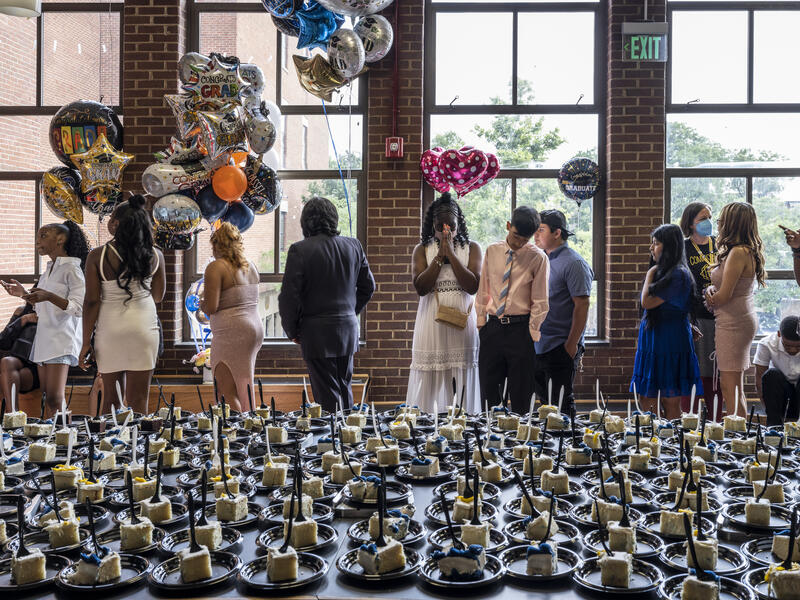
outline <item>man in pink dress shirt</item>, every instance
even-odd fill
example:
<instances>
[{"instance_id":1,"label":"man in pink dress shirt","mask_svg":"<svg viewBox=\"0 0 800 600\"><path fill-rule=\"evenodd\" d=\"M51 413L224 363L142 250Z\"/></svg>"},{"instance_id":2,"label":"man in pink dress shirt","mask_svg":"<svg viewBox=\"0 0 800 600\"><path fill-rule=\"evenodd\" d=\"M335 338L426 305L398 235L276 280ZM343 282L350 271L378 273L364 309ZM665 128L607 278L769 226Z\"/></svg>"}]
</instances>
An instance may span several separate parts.
<instances>
[{"instance_id":1,"label":"man in pink dress shirt","mask_svg":"<svg viewBox=\"0 0 800 600\"><path fill-rule=\"evenodd\" d=\"M494 243L486 249L476 301L477 321L480 339L479 368L481 397L492 405L500 404L505 380L513 411L521 414L527 411L534 388L535 349L534 342L540 340L540 327L548 312L548 293L549 263L545 253L529 241L540 225L540 217L536 210L526 205L514 209L511 220L506 224L508 235L504 241Z\"/></svg>"}]
</instances>

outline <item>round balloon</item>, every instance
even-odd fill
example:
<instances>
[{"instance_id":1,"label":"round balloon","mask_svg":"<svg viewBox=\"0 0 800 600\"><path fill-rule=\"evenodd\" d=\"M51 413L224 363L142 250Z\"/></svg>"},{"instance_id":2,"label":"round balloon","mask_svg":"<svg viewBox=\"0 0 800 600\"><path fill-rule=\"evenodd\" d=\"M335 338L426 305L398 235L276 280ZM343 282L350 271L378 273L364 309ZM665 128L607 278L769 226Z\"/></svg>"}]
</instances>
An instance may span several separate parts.
<instances>
[{"instance_id":1,"label":"round balloon","mask_svg":"<svg viewBox=\"0 0 800 600\"><path fill-rule=\"evenodd\" d=\"M237 166L227 165L219 168L214 174L212 181L212 187L215 194L220 198L228 202L235 202L246 192L248 183L247 178L243 170Z\"/></svg>"},{"instance_id":2,"label":"round balloon","mask_svg":"<svg viewBox=\"0 0 800 600\"><path fill-rule=\"evenodd\" d=\"M327 50L329 61L333 69L342 77L348 79L354 77L364 68L365 60L365 49L360 37L352 30L340 29L330 37Z\"/></svg>"},{"instance_id":3,"label":"round balloon","mask_svg":"<svg viewBox=\"0 0 800 600\"><path fill-rule=\"evenodd\" d=\"M318 0L320 4L332 12L349 16L361 16L373 14L381 11L392 3L393 0Z\"/></svg>"},{"instance_id":4,"label":"round balloon","mask_svg":"<svg viewBox=\"0 0 800 600\"><path fill-rule=\"evenodd\" d=\"M279 107L272 101L267 100L261 102L258 109L259 113L266 117L272 124L276 132L276 136L280 136L282 132L282 114Z\"/></svg>"},{"instance_id":5,"label":"round balloon","mask_svg":"<svg viewBox=\"0 0 800 600\"><path fill-rule=\"evenodd\" d=\"M566 197L576 201L579 205L585 200L591 198L596 194L600 180L600 170L598 165L589 158L581 157L576 157L563 164L559 172L558 179L559 187Z\"/></svg>"},{"instance_id":6,"label":"round balloon","mask_svg":"<svg viewBox=\"0 0 800 600\"><path fill-rule=\"evenodd\" d=\"M174 233L164 229L157 228L154 233L154 244L162 250L168 250L183 251L191 249L194 245L195 233ZM206 319L205 323L207 323L207 318L200 309L198 304L198 308L194 313L195 318L202 324L201 317Z\"/></svg>"},{"instance_id":7,"label":"round balloon","mask_svg":"<svg viewBox=\"0 0 800 600\"><path fill-rule=\"evenodd\" d=\"M188 83L194 72L210 62L210 58L199 53L195 52L188 52L179 59L178 66L178 71L179 77L182 83Z\"/></svg>"},{"instance_id":8,"label":"round balloon","mask_svg":"<svg viewBox=\"0 0 800 600\"><path fill-rule=\"evenodd\" d=\"M74 171L65 167L54 167L44 174L40 183L40 195L52 213L61 219L67 219L79 224L83 224L83 211L81 201L79 196L80 178Z\"/></svg>"},{"instance_id":9,"label":"round balloon","mask_svg":"<svg viewBox=\"0 0 800 600\"><path fill-rule=\"evenodd\" d=\"M265 116L261 114L249 115L245 118L245 123L248 141L250 145L251 150L259 154L263 154L269 151L273 146L276 140L277 134L275 127L271 121Z\"/></svg>"},{"instance_id":10,"label":"round balloon","mask_svg":"<svg viewBox=\"0 0 800 600\"><path fill-rule=\"evenodd\" d=\"M157 200L152 209L153 218L158 228L173 233L188 233L194 231L200 223L202 216L199 206L190 198L181 194L169 194Z\"/></svg>"},{"instance_id":11,"label":"round balloon","mask_svg":"<svg viewBox=\"0 0 800 600\"><path fill-rule=\"evenodd\" d=\"M222 221L230 223L238 228L240 232L244 232L252 226L255 216L252 210L243 203L239 202L228 204L228 209L221 218Z\"/></svg>"},{"instance_id":12,"label":"round balloon","mask_svg":"<svg viewBox=\"0 0 800 600\"><path fill-rule=\"evenodd\" d=\"M72 155L87 152L101 134L104 134L113 148L117 150L122 150L123 144L123 129L120 120L111 108L100 103L87 100L80 100L65 105L60 108L51 120L49 128L50 145L57 158L68 167L73 167Z\"/></svg>"},{"instance_id":13,"label":"round balloon","mask_svg":"<svg viewBox=\"0 0 800 600\"><path fill-rule=\"evenodd\" d=\"M259 161L258 157L249 154L244 170L248 181L247 190L242 197L242 202L257 214L267 214L276 208L280 203L282 196L282 187L274 170Z\"/></svg>"},{"instance_id":14,"label":"round balloon","mask_svg":"<svg viewBox=\"0 0 800 600\"><path fill-rule=\"evenodd\" d=\"M385 17L378 15L371 15L359 19L352 29L361 40L365 51L365 59L367 63L375 62L384 58L391 48L393 43L393 30L391 24Z\"/></svg>"},{"instance_id":15,"label":"round balloon","mask_svg":"<svg viewBox=\"0 0 800 600\"><path fill-rule=\"evenodd\" d=\"M199 191L196 197L196 202L200 210L202 215L209 223L213 223L221 217L225 213L228 208L229 204L214 194L212 185L208 185Z\"/></svg>"}]
</instances>

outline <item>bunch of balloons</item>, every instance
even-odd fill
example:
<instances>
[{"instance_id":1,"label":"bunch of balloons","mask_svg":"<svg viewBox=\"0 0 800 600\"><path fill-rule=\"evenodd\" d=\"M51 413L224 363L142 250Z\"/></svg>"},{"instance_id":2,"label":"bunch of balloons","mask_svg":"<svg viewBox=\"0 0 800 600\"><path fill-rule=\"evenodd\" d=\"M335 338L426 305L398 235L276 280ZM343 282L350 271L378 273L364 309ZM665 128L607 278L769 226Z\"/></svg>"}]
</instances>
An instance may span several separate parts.
<instances>
[{"instance_id":1,"label":"bunch of balloons","mask_svg":"<svg viewBox=\"0 0 800 600\"><path fill-rule=\"evenodd\" d=\"M200 304L204 291L204 277L196 281L192 283L186 293L184 305L187 312L191 335L196 347L196 353L187 362L193 364L194 371L198 372L203 367L209 368L210 348L206 345L211 332L208 316L200 309Z\"/></svg>"},{"instance_id":2,"label":"bunch of balloons","mask_svg":"<svg viewBox=\"0 0 800 600\"><path fill-rule=\"evenodd\" d=\"M40 194L46 205L57 217L84 224L83 212L84 208L102 217L111 213L121 197L121 181L123 171L134 156L121 151L123 143L123 129L119 119L112 109L100 103L86 100L80 100L61 107L51 120L49 130L50 145L55 155L66 166L54 167L45 173L40 183Z\"/></svg>"},{"instance_id":3,"label":"bunch of balloons","mask_svg":"<svg viewBox=\"0 0 800 600\"><path fill-rule=\"evenodd\" d=\"M277 28L286 35L298 38L297 48L321 48L327 52L327 59L321 55L306 57L295 55L293 59L301 86L313 95L330 102L335 91L366 71L365 64L380 61L392 47L394 33L391 24L385 17L375 14L390 5L393 0L281 0L261 0ZM342 29L347 16L360 18L351 29Z\"/></svg>"},{"instance_id":4,"label":"bunch of balloons","mask_svg":"<svg viewBox=\"0 0 800 600\"><path fill-rule=\"evenodd\" d=\"M142 176L142 185L147 193L158 198L153 209L157 243L166 249L185 250L192 246L202 217L213 225L218 221L230 222L244 232L253 224L255 215L270 213L281 202L282 190L277 175L278 157L273 148L281 127L280 112L275 104L260 100L265 85L263 72L256 64L241 63L237 57L212 53L209 57L191 51L181 58L177 67L183 93L164 96L177 121L177 135L172 137L168 147L155 154L156 163L147 167Z\"/></svg>"},{"instance_id":5,"label":"bunch of balloons","mask_svg":"<svg viewBox=\"0 0 800 600\"><path fill-rule=\"evenodd\" d=\"M465 146L457 150L453 149L446 150L440 147L436 147L423 152L420 163L420 167L425 181L440 193L448 192L452 186L459 198L486 185L498 175L500 168L499 159L493 154L484 152L471 146Z\"/></svg>"}]
</instances>

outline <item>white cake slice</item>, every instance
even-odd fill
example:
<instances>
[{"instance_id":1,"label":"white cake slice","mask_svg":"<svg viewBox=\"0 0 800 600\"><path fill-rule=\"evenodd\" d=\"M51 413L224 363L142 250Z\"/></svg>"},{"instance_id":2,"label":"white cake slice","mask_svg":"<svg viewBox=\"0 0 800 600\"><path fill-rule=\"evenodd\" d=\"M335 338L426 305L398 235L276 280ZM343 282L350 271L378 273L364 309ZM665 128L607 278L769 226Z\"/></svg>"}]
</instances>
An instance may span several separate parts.
<instances>
[{"instance_id":1,"label":"white cake slice","mask_svg":"<svg viewBox=\"0 0 800 600\"><path fill-rule=\"evenodd\" d=\"M479 579L482 575L486 563L485 548L479 545L471 545L462 550L450 547L443 551L433 551L432 557L437 563L438 568L443 578L454 580L466 580Z\"/></svg>"},{"instance_id":2,"label":"white cake slice","mask_svg":"<svg viewBox=\"0 0 800 600\"><path fill-rule=\"evenodd\" d=\"M78 562L77 570L71 575L70 579L73 584L85 586L108 582L117 579L121 576L121 567L119 554L115 552L109 552L101 557L96 552L89 555L81 554L81 558Z\"/></svg>"},{"instance_id":3,"label":"white cake slice","mask_svg":"<svg viewBox=\"0 0 800 600\"><path fill-rule=\"evenodd\" d=\"M532 544L527 547L526 554L527 565L526 570L527 575L537 575L552 576L557 570L557 544L554 542L544 542L537 544Z\"/></svg>"},{"instance_id":4,"label":"white cake slice","mask_svg":"<svg viewBox=\"0 0 800 600\"><path fill-rule=\"evenodd\" d=\"M180 561L180 570L182 581L188 583L210 578L212 574L209 549L202 545L199 550L193 553L189 547L181 550L177 553Z\"/></svg>"},{"instance_id":5,"label":"white cake slice","mask_svg":"<svg viewBox=\"0 0 800 600\"><path fill-rule=\"evenodd\" d=\"M479 545L485 548L489 548L490 544L490 538L491 526L489 522L484 522L477 525L466 523L461 526L461 534L460 538L462 543L468 546L471 545Z\"/></svg>"},{"instance_id":6,"label":"white cake slice","mask_svg":"<svg viewBox=\"0 0 800 600\"><path fill-rule=\"evenodd\" d=\"M44 580L46 576L46 560L44 555L39 548L29 549L29 554L21 557L14 554L11 561L11 575L12 581L18 585L23 585ZM8 413L4 416L8 417Z\"/></svg>"},{"instance_id":7,"label":"white cake slice","mask_svg":"<svg viewBox=\"0 0 800 600\"><path fill-rule=\"evenodd\" d=\"M393 509L387 511L387 515L384 518L384 537L400 540L404 539L408 532L410 521L410 517L399 510ZM369 538L373 540L377 539L379 530L379 522L378 513L374 512L369 519L368 528Z\"/></svg>"},{"instance_id":8,"label":"white cake slice","mask_svg":"<svg viewBox=\"0 0 800 600\"><path fill-rule=\"evenodd\" d=\"M151 521L145 517L139 517L139 522L135 524L131 523L130 519L123 520L120 524L120 549L124 551L127 550L133 550L151 545L153 541L152 536L154 527Z\"/></svg>"},{"instance_id":9,"label":"white cake slice","mask_svg":"<svg viewBox=\"0 0 800 600\"><path fill-rule=\"evenodd\" d=\"M169 500L160 497L156 502L152 502L152 498L143 500L140 502L141 512L141 516L146 517L153 523L156 524L172 519L172 506Z\"/></svg>"},{"instance_id":10,"label":"white cake slice","mask_svg":"<svg viewBox=\"0 0 800 600\"><path fill-rule=\"evenodd\" d=\"M704 570L712 571L716 570L718 558L718 542L716 539L706 536L706 539L701 541L694 536L694 542L695 550L700 567ZM686 553L687 563L690 568L697 568L692 555L688 547L688 543L685 543L687 551Z\"/></svg>"},{"instance_id":11,"label":"white cake slice","mask_svg":"<svg viewBox=\"0 0 800 600\"><path fill-rule=\"evenodd\" d=\"M312 546L318 544L318 526L316 522L312 520L307 520L302 522L294 522L292 528L290 543L292 547L301 548ZM283 530L285 540L288 527L288 521L284 521Z\"/></svg>"},{"instance_id":12,"label":"white cake slice","mask_svg":"<svg viewBox=\"0 0 800 600\"><path fill-rule=\"evenodd\" d=\"M769 525L771 518L771 504L769 500L765 498L758 499L754 498L750 498L746 500L745 509L745 516L747 524L758 525Z\"/></svg>"},{"instance_id":13,"label":"white cake slice","mask_svg":"<svg viewBox=\"0 0 800 600\"><path fill-rule=\"evenodd\" d=\"M232 497L225 494L216 500L216 515L218 520L225 522L231 522L240 521L246 518L248 514L248 510L247 497L242 494L237 494Z\"/></svg>"},{"instance_id":14,"label":"white cake slice","mask_svg":"<svg viewBox=\"0 0 800 600\"><path fill-rule=\"evenodd\" d=\"M285 552L280 552L279 548L269 547L267 555L267 576L270 582L290 581L297 578L298 557L294 548L290 546Z\"/></svg>"},{"instance_id":15,"label":"white cake slice","mask_svg":"<svg viewBox=\"0 0 800 600\"><path fill-rule=\"evenodd\" d=\"M605 553L605 551L598 561L601 571L601 582L603 586L614 587L628 588L632 571L632 555L625 552L617 552Z\"/></svg>"},{"instance_id":16,"label":"white cake slice","mask_svg":"<svg viewBox=\"0 0 800 600\"><path fill-rule=\"evenodd\" d=\"M52 521L45 526L45 530L48 534L50 546L54 549L77 545L80 541L79 536L79 524L77 519L70 519L59 521Z\"/></svg>"},{"instance_id":17,"label":"white cake slice","mask_svg":"<svg viewBox=\"0 0 800 600\"><path fill-rule=\"evenodd\" d=\"M718 576L707 580L698 579L695 575L689 575L682 581L681 596L681 600L718 600L720 585Z\"/></svg>"},{"instance_id":18,"label":"white cake slice","mask_svg":"<svg viewBox=\"0 0 800 600\"><path fill-rule=\"evenodd\" d=\"M379 547L374 543L366 544L362 544L357 553L357 559L366 574L384 574L405 567L405 555L402 544L398 541L394 539L390 539L385 546Z\"/></svg>"}]
</instances>

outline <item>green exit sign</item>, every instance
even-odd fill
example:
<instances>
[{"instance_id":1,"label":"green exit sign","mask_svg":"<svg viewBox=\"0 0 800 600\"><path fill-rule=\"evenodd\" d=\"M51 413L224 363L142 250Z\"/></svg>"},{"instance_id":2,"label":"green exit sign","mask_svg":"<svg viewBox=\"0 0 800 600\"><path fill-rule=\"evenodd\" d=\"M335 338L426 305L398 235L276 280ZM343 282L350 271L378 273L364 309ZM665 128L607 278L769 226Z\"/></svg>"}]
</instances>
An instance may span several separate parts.
<instances>
[{"instance_id":1,"label":"green exit sign","mask_svg":"<svg viewBox=\"0 0 800 600\"><path fill-rule=\"evenodd\" d=\"M668 27L666 23L623 23L623 54L624 60L643 62L667 62L667 34Z\"/></svg>"}]
</instances>

